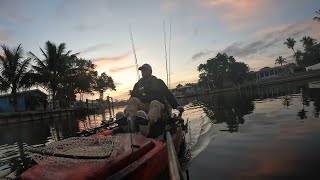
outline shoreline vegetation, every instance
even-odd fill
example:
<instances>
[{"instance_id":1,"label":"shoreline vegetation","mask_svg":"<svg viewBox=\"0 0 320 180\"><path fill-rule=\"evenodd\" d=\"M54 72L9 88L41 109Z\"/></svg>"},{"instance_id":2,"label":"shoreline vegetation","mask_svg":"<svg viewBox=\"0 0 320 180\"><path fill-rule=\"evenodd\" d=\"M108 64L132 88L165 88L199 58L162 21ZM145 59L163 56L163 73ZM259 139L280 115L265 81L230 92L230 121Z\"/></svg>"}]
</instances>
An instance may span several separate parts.
<instances>
[{"instance_id":1,"label":"shoreline vegetation","mask_svg":"<svg viewBox=\"0 0 320 180\"><path fill-rule=\"evenodd\" d=\"M112 77L103 72L99 76L96 70L96 65L90 60L77 57L79 53L72 54L70 50L67 50L65 42L58 45L49 41L46 41L44 48L40 48L42 56L38 56L29 51L25 57L21 44L15 48L12 49L5 45L1 45L3 53L0 56L0 70L0 91L11 94L7 97L8 106L12 106L12 112L18 112L18 93L39 86L48 92L47 100L47 109L53 110L51 109L69 108L71 103L76 101L76 95L80 95L80 101L83 100L83 94L91 94L96 91L100 96L99 100L103 100L103 95L106 90L117 90Z\"/></svg>"},{"instance_id":2,"label":"shoreline vegetation","mask_svg":"<svg viewBox=\"0 0 320 180\"><path fill-rule=\"evenodd\" d=\"M183 96L179 96L176 98L186 98L190 97L201 96L209 94L221 93L235 91L250 89L255 89L263 87L264 88L271 87L275 85L291 83L292 82L308 80L316 79L320 79L320 70L315 70L313 71L303 72L290 75L282 77L274 78L270 78L270 79L259 82L252 82L250 83L248 82L238 87L230 87L226 88L216 89L209 90L205 92L196 92L191 94L187 94Z\"/></svg>"},{"instance_id":3,"label":"shoreline vegetation","mask_svg":"<svg viewBox=\"0 0 320 180\"><path fill-rule=\"evenodd\" d=\"M242 62L237 62L233 56L229 56L225 53L218 53L215 57L208 59L206 63L198 65L199 79L197 83L188 83L184 85L178 84L175 89L172 90L178 98L183 97L191 96L195 94L202 94L216 92L221 92L233 90L237 90L242 88L256 86L263 86L288 82L300 80L317 77L320 77L320 67L318 67L311 69L310 66L320 66L320 45L317 40L309 36L305 36L300 41L302 44L303 50L295 49L296 39L288 37L283 44L293 51L292 60L296 63L289 63L286 57L278 56L275 60L275 67L265 67L257 71L250 71L250 66Z\"/></svg>"}]
</instances>

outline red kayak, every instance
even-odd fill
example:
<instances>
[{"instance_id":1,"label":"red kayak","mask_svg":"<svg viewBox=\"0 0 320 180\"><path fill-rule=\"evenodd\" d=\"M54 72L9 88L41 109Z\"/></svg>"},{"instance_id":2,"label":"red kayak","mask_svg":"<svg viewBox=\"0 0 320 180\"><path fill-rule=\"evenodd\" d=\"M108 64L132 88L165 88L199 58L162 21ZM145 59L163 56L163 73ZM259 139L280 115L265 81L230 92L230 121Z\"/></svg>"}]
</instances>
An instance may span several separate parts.
<instances>
[{"instance_id":1,"label":"red kayak","mask_svg":"<svg viewBox=\"0 0 320 180\"><path fill-rule=\"evenodd\" d=\"M119 151L112 160L108 161L100 160L102 161L92 161L77 163L51 164L38 164L29 169L20 176L21 179L29 179L54 180L75 179L79 180L92 179L135 179L144 180L154 179L160 175L165 170L168 165L168 158L167 143L163 140L158 140L146 137L140 134L120 133L114 135L110 135L110 129L94 136L97 139L109 136L115 136L120 139L122 144L120 153ZM174 127L175 131L172 135L172 139L176 152L179 152L181 144L184 143L184 132L183 123Z\"/></svg>"}]
</instances>

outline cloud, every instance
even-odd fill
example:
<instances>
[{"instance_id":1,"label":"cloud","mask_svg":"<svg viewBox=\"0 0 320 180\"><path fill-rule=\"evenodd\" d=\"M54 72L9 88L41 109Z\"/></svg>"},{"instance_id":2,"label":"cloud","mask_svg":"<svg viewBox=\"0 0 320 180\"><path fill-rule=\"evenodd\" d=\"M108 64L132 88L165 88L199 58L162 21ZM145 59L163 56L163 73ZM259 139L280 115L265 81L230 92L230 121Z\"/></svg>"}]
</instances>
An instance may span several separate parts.
<instances>
[{"instance_id":1,"label":"cloud","mask_svg":"<svg viewBox=\"0 0 320 180\"><path fill-rule=\"evenodd\" d=\"M70 20L70 18L75 20L74 21L72 21L78 24L74 25L73 24L74 31L75 30L79 32L89 31L98 29L107 24L105 22L111 19L113 15L112 10L113 5L112 2L108 1L96 1L93 3L88 3L88 1L84 0L73 1L67 0L63 0L59 2L58 2L55 8L55 14L59 21L65 21L67 16ZM78 23L77 23L80 20L82 22Z\"/></svg>"},{"instance_id":2,"label":"cloud","mask_svg":"<svg viewBox=\"0 0 320 180\"><path fill-rule=\"evenodd\" d=\"M74 28L76 31L81 32L88 31L89 30L93 30L97 28L99 26L97 25L89 24L91 25L87 24L77 24L79 25L75 25Z\"/></svg>"},{"instance_id":3,"label":"cloud","mask_svg":"<svg viewBox=\"0 0 320 180\"><path fill-rule=\"evenodd\" d=\"M34 2L18 1L3 0L1 1L0 10L0 15L2 18L0 19L0 23L6 22L12 22L17 23L30 24L32 21L32 19L27 16L30 15L26 13L26 12Z\"/></svg>"},{"instance_id":4,"label":"cloud","mask_svg":"<svg viewBox=\"0 0 320 180\"><path fill-rule=\"evenodd\" d=\"M237 20L246 18L254 16L259 13L267 9L264 7L267 5L268 1L264 0L254 0L256 1L248 0L236 0L238 1L230 0L205 0L201 3L207 8L223 8L227 10L222 14L222 18L225 20Z\"/></svg>"},{"instance_id":5,"label":"cloud","mask_svg":"<svg viewBox=\"0 0 320 180\"><path fill-rule=\"evenodd\" d=\"M96 63L113 63L121 61L126 60L132 57L132 53L128 52L128 53L118 56L110 57L104 57L98 58L94 60L92 60Z\"/></svg>"},{"instance_id":6,"label":"cloud","mask_svg":"<svg viewBox=\"0 0 320 180\"><path fill-rule=\"evenodd\" d=\"M258 20L261 15L268 14L268 16L272 12L273 15L276 8L270 9L269 7L270 1L264 0L253 0L255 1L249 0L204 0L200 1L202 6L207 9L214 9L217 11L217 15L222 21L226 22L229 29L233 31L237 31L254 27L256 25L255 21Z\"/></svg>"},{"instance_id":7,"label":"cloud","mask_svg":"<svg viewBox=\"0 0 320 180\"><path fill-rule=\"evenodd\" d=\"M177 5L177 2L171 0L167 0L162 4L161 8L165 10L166 11L170 11L174 9Z\"/></svg>"},{"instance_id":8,"label":"cloud","mask_svg":"<svg viewBox=\"0 0 320 180\"><path fill-rule=\"evenodd\" d=\"M121 67L112 68L109 70L111 73L115 73L125 71L129 69L137 68L136 67L136 65L130 65Z\"/></svg>"},{"instance_id":9,"label":"cloud","mask_svg":"<svg viewBox=\"0 0 320 180\"><path fill-rule=\"evenodd\" d=\"M205 51L201 51L196 53L192 56L192 60L196 60L201 58L202 57L206 56L212 53L213 52L215 51L209 50L203 50Z\"/></svg>"},{"instance_id":10,"label":"cloud","mask_svg":"<svg viewBox=\"0 0 320 180\"><path fill-rule=\"evenodd\" d=\"M103 49L107 47L110 47L111 45L112 44L102 43L100 44L99 44L89 47L86 49L80 52L82 54L88 53Z\"/></svg>"},{"instance_id":11,"label":"cloud","mask_svg":"<svg viewBox=\"0 0 320 180\"><path fill-rule=\"evenodd\" d=\"M132 53L127 53L122 55L113 57L103 57L95 59L93 61L97 66L96 70L99 72L104 72L110 69L108 68L116 63L120 63L125 61L129 62L130 60L133 64L133 57Z\"/></svg>"},{"instance_id":12,"label":"cloud","mask_svg":"<svg viewBox=\"0 0 320 180\"><path fill-rule=\"evenodd\" d=\"M279 26L273 29L271 27L269 31L263 31L259 34L254 35L256 40L249 42L235 42L230 45L220 52L230 55L242 58L245 58L257 55L261 55L261 54L266 52L268 49L277 47L278 46L284 46L283 43L288 37L299 38L302 36L307 35L318 29L320 25L316 25L313 21L302 21L291 25Z\"/></svg>"}]
</instances>

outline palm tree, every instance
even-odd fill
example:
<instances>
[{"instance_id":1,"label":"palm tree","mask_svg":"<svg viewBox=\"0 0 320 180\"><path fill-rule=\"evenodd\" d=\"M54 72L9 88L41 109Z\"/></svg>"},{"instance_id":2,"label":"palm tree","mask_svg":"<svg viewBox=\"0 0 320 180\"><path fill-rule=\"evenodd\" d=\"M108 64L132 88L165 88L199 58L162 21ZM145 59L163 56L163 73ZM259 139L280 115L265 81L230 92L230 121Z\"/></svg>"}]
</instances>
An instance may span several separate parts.
<instances>
[{"instance_id":1,"label":"palm tree","mask_svg":"<svg viewBox=\"0 0 320 180\"><path fill-rule=\"evenodd\" d=\"M315 20L320 22L320 16L316 17L318 16L314 17L314 21ZM320 15L320 9L318 11L314 11L316 12L316 14Z\"/></svg>"},{"instance_id":2,"label":"palm tree","mask_svg":"<svg viewBox=\"0 0 320 180\"><path fill-rule=\"evenodd\" d=\"M74 62L76 58L76 54L71 54L71 51L66 51L66 44L62 43L58 46L51 42L47 40L44 51L41 47L40 49L44 57L43 61L31 52L29 52L29 56L35 61L36 65L32 66L35 72L34 77L37 81L37 83L41 85L52 93L52 102L54 103L56 100L56 96L58 91L63 89L65 83L68 83L68 81L75 72L74 66Z\"/></svg>"},{"instance_id":3,"label":"palm tree","mask_svg":"<svg viewBox=\"0 0 320 180\"><path fill-rule=\"evenodd\" d=\"M282 64L286 63L286 58L284 58L281 56L280 56L275 60L275 64L280 64L281 67L282 65Z\"/></svg>"},{"instance_id":4,"label":"palm tree","mask_svg":"<svg viewBox=\"0 0 320 180\"><path fill-rule=\"evenodd\" d=\"M306 53L310 53L311 52L313 48L316 43L316 40L308 36L309 37L305 36L300 40L303 44L303 48L304 47Z\"/></svg>"},{"instance_id":5,"label":"palm tree","mask_svg":"<svg viewBox=\"0 0 320 180\"><path fill-rule=\"evenodd\" d=\"M11 90L11 96L10 101L11 101L14 112L18 111L17 110L17 91L22 88L27 87L31 87L32 83L31 84L29 80L30 70L28 72L28 67L30 63L30 58L24 59L23 61L23 50L20 44L17 48L10 50L7 46L3 45L1 46L3 50L3 55L0 55L0 67L1 71L0 78L0 91L5 92Z\"/></svg>"},{"instance_id":6,"label":"palm tree","mask_svg":"<svg viewBox=\"0 0 320 180\"><path fill-rule=\"evenodd\" d=\"M105 73L103 73L99 76L96 77L96 84L94 88L94 90L99 92L100 97L101 101L103 99L103 95L104 91L108 90L106 89L116 90L116 87L115 87L113 79L104 72Z\"/></svg>"},{"instance_id":7,"label":"palm tree","mask_svg":"<svg viewBox=\"0 0 320 180\"><path fill-rule=\"evenodd\" d=\"M288 48L293 50L295 56L294 44L295 46L296 40L295 42L294 38L287 38L286 40L288 41L284 42L285 46L286 44Z\"/></svg>"}]
</instances>

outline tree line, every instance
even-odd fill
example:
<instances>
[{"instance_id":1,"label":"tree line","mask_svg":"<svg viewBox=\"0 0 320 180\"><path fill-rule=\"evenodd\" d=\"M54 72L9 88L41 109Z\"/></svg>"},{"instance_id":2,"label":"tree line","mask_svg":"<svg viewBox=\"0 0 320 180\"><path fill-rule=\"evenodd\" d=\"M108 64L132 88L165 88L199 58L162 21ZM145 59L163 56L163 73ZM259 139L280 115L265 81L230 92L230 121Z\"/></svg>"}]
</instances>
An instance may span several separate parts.
<instances>
[{"instance_id":1,"label":"tree line","mask_svg":"<svg viewBox=\"0 0 320 180\"><path fill-rule=\"evenodd\" d=\"M245 81L250 81L249 71L250 69L248 65L242 62L237 62L233 56L229 56L225 53L218 53L215 57L208 59L206 63L198 65L199 76L198 85L213 88L221 88L225 87L226 82L231 82L233 86L241 84ZM320 45L317 40L308 36L304 36L300 41L302 44L303 50L295 50L296 39L288 37L284 43L289 49L292 49L295 62L298 67L304 68L315 64L320 63ZM275 59L275 64L279 64L281 66L286 63L287 63L287 59L281 56L280 56Z\"/></svg>"},{"instance_id":2,"label":"tree line","mask_svg":"<svg viewBox=\"0 0 320 180\"><path fill-rule=\"evenodd\" d=\"M311 37L307 36L304 36L300 41L302 44L303 48L302 52L301 50L295 50L296 39L288 37L284 43L290 50L291 48L293 52L293 56L295 60L297 65L301 67L305 67L310 66L315 64L320 63L320 45L317 41L317 40ZM280 57L276 59L276 63L281 65L284 63L286 63L285 58L282 58L282 56L278 56Z\"/></svg>"},{"instance_id":3,"label":"tree line","mask_svg":"<svg viewBox=\"0 0 320 180\"><path fill-rule=\"evenodd\" d=\"M116 90L116 88L112 77L108 76L105 72L99 75L96 69L96 65L91 60L80 58L78 57L78 53L74 53L66 48L66 44L64 43L57 45L49 41L46 41L44 48L40 48L42 55L41 57L37 56L32 52L28 52L25 58L21 44L14 48L10 48L6 45L2 45L3 54L0 57L0 92L11 92L10 102L15 112L17 109L17 92L23 89L30 88L34 86L41 86L51 94L53 103L58 100L62 107L67 107L70 101L74 101L76 98L76 94L80 94L80 99L83 99L83 93L91 93L96 90L100 95L100 99L103 99L103 94L107 89Z\"/></svg>"},{"instance_id":4,"label":"tree line","mask_svg":"<svg viewBox=\"0 0 320 180\"><path fill-rule=\"evenodd\" d=\"M226 82L231 82L235 86L240 84L247 80L250 81L249 71L250 69L248 65L242 62L237 62L233 56L229 56L225 53L218 53L215 57L208 59L205 64L200 64L197 69L200 73L198 83L199 86L204 86L212 88L221 88L225 87ZM293 51L293 56L297 65L300 67L304 68L308 66L320 63L320 43L317 43L317 40L308 36L304 36L300 41L303 47L303 50L295 50L296 39L290 37L286 39L284 43L287 47ZM287 59L281 56L280 56L275 59L275 64L283 65L283 64L287 63ZM320 17L314 17L314 20L320 22ZM320 9L315 13L320 16ZM178 86L182 86L180 83Z\"/></svg>"}]
</instances>

